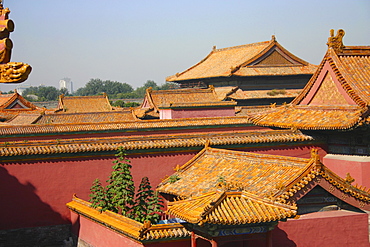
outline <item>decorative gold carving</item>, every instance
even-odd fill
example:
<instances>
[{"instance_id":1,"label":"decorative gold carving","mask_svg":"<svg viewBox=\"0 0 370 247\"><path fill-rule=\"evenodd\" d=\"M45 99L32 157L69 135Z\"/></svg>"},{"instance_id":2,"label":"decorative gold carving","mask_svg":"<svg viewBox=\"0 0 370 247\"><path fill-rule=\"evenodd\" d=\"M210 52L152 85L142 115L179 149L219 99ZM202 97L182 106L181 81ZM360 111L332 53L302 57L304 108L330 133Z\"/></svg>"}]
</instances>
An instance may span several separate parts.
<instances>
[{"instance_id":1,"label":"decorative gold carving","mask_svg":"<svg viewBox=\"0 0 370 247\"><path fill-rule=\"evenodd\" d=\"M330 185L328 189L329 192L334 192L335 188L335 186L331 185Z\"/></svg>"},{"instance_id":2,"label":"decorative gold carving","mask_svg":"<svg viewBox=\"0 0 370 247\"><path fill-rule=\"evenodd\" d=\"M350 173L347 173L346 176L345 181L350 184L354 182L356 180L352 177L351 177Z\"/></svg>"},{"instance_id":3,"label":"decorative gold carving","mask_svg":"<svg viewBox=\"0 0 370 247\"><path fill-rule=\"evenodd\" d=\"M6 64L0 64L0 83L19 83L25 81L30 73L32 69L30 65L20 62L10 62Z\"/></svg>"},{"instance_id":4,"label":"decorative gold carving","mask_svg":"<svg viewBox=\"0 0 370 247\"><path fill-rule=\"evenodd\" d=\"M341 200L345 201L345 199L346 201L349 196L347 194L343 193L342 193L341 198Z\"/></svg>"},{"instance_id":5,"label":"decorative gold carving","mask_svg":"<svg viewBox=\"0 0 370 247\"><path fill-rule=\"evenodd\" d=\"M334 36L334 29L331 29L330 32L330 36L328 39L327 45L335 50L335 52L339 53L343 52L343 50L345 47L342 40L345 34L344 30L343 29L339 29L336 36Z\"/></svg>"},{"instance_id":6,"label":"decorative gold carving","mask_svg":"<svg viewBox=\"0 0 370 247\"><path fill-rule=\"evenodd\" d=\"M321 170L322 169L322 165L320 161L320 157L318 153L318 149L312 149L311 152L311 158L315 164L316 171L317 170Z\"/></svg>"}]
</instances>

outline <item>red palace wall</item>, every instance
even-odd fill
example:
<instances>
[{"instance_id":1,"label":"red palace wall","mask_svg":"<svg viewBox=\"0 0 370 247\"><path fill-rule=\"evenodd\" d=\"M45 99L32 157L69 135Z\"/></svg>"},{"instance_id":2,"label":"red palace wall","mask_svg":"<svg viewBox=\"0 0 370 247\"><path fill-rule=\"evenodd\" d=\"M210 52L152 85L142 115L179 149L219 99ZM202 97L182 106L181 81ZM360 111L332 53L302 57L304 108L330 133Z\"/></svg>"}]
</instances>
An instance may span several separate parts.
<instances>
[{"instance_id":1,"label":"red palace wall","mask_svg":"<svg viewBox=\"0 0 370 247\"><path fill-rule=\"evenodd\" d=\"M72 226L72 230L73 234L86 243L92 246L97 247L114 247L118 246L131 247L145 246L152 247L190 247L190 239L177 241L167 242L160 242L148 244L144 244L135 241L129 238L117 233L106 227L96 223L90 220L80 216L75 213L71 212Z\"/></svg>"},{"instance_id":2,"label":"red palace wall","mask_svg":"<svg viewBox=\"0 0 370 247\"><path fill-rule=\"evenodd\" d=\"M320 212L304 215L299 219L290 219L286 222L279 222L278 226L272 231L272 246L277 247L337 247L341 246L350 247L369 247L368 226L368 215L365 213L358 213L347 211L328 211L326 212ZM134 247L138 246L163 247L190 247L190 240L182 240L171 242L167 242L147 244L143 245L128 238L92 221L76 214L72 212L72 232L78 237L89 244L95 247L110 246L121 246ZM236 240L242 235L233 236L234 240L226 244L221 238L217 240L222 247L240 247L244 246L257 247L266 246L267 241L264 234L252 237L253 240L248 241ZM198 239L197 246L202 247L210 246L210 242Z\"/></svg>"},{"instance_id":3,"label":"red palace wall","mask_svg":"<svg viewBox=\"0 0 370 247\"><path fill-rule=\"evenodd\" d=\"M0 197L3 201L0 205L0 210L2 213L0 224L0 229L7 229L53 225L69 223L70 213L65 204L71 201L74 192L79 197L85 200L89 200L90 188L93 181L98 177L103 183L107 180L112 170L112 166L113 156L108 158L71 160L65 159L58 161L51 161L1 165L0 168L0 188L8 188L0 190ZM170 175L174 172L173 168L178 164L183 164L195 155L195 153L174 153L176 154L158 155L149 155L131 158L132 173L137 187L143 176L148 176L154 188L166 175Z\"/></svg>"},{"instance_id":4,"label":"red palace wall","mask_svg":"<svg viewBox=\"0 0 370 247\"><path fill-rule=\"evenodd\" d=\"M116 157L103 157L97 158L87 157L78 159L60 158L57 160L25 162L21 163L8 163L0 165L0 188L7 188L0 190L0 197L3 203L0 204L0 209L2 213L0 223L0 229L13 229L27 227L32 227L65 224L70 223L70 214L65 204L71 200L74 193L82 199L88 200L92 183L98 177L103 183L107 180L112 170L112 162ZM179 165L183 165L194 156L198 151L192 152L157 154L145 154L129 157L132 165L132 174L137 187L143 176L148 176L153 188L157 186L165 176L173 174L174 172L173 168ZM285 147L240 149L244 151L309 158L310 156L310 150L315 146L301 146L291 147L287 146Z\"/></svg>"},{"instance_id":5,"label":"red palace wall","mask_svg":"<svg viewBox=\"0 0 370 247\"><path fill-rule=\"evenodd\" d=\"M358 213L347 211L328 211L326 212L320 212L304 215L299 219L290 219L286 222L279 222L278 226L272 231L273 245L275 247L343 247L369 247L368 214L364 213Z\"/></svg>"},{"instance_id":6,"label":"red palace wall","mask_svg":"<svg viewBox=\"0 0 370 247\"><path fill-rule=\"evenodd\" d=\"M345 178L348 172L355 180L353 184L356 184L370 188L370 181L369 177L370 173L370 157L364 156L339 155L334 155L331 154L324 156L323 161L326 166L338 175L343 178Z\"/></svg>"}]
</instances>

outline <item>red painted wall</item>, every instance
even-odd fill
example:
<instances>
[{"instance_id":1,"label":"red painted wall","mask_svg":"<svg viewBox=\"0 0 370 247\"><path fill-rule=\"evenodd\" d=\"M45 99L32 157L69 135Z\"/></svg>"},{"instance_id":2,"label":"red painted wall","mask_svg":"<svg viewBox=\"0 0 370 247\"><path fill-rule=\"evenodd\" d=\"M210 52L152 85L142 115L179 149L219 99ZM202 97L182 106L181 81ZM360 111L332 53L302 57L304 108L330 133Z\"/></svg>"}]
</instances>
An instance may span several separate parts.
<instances>
[{"instance_id":1,"label":"red painted wall","mask_svg":"<svg viewBox=\"0 0 370 247\"><path fill-rule=\"evenodd\" d=\"M75 235L87 243L95 247L131 247L145 246L152 247L191 247L190 239L186 239L178 241L166 242L161 242L145 244L140 243L133 240L123 235L119 234L108 228L83 217L80 216L73 212L71 212L72 226L72 231L74 235Z\"/></svg>"},{"instance_id":2,"label":"red painted wall","mask_svg":"<svg viewBox=\"0 0 370 247\"><path fill-rule=\"evenodd\" d=\"M74 193L79 197L85 200L89 200L90 188L93 181L98 177L103 183L107 180L112 170L112 162L116 157L104 157L98 158L86 157L88 158L73 159L61 158L60 160L38 161L19 163L9 163L0 165L0 188L7 188L0 190L0 197L4 203L0 203L0 212L7 212L0 215L0 229L13 229L18 228L65 224L70 222L70 214L65 204L71 200ZM197 152L186 152L182 153L150 154L138 155L129 157L133 166L132 172L137 188L143 176L148 176L153 188L160 183L163 178L174 173L173 168L177 165L183 165L194 156ZM246 149L242 151L250 151L262 153L302 157L310 157L310 147L287 147L263 148Z\"/></svg>"},{"instance_id":3,"label":"red painted wall","mask_svg":"<svg viewBox=\"0 0 370 247\"><path fill-rule=\"evenodd\" d=\"M272 231L273 245L275 247L324 247L337 247L341 246L350 247L369 247L368 214L364 213L358 213L347 211L329 211L325 212L320 212L304 215L299 219L291 219L286 222L279 222L278 226Z\"/></svg>"},{"instance_id":4,"label":"red painted wall","mask_svg":"<svg viewBox=\"0 0 370 247\"><path fill-rule=\"evenodd\" d=\"M362 156L337 155L329 154L324 157L323 162L326 166L342 178L346 178L346 174L349 173L355 180L353 184L356 184L370 188L370 181L369 177L370 173L370 157Z\"/></svg>"},{"instance_id":5,"label":"red painted wall","mask_svg":"<svg viewBox=\"0 0 370 247\"><path fill-rule=\"evenodd\" d=\"M23 163L24 164L9 164L0 166L0 188L5 188L0 190L0 197L3 201L0 205L0 212L7 212L0 215L0 229L8 229L43 226L69 223L70 213L65 204L71 200L74 193L79 197L85 200L89 200L90 188L93 182L97 177L103 182L107 180L112 170L114 157L109 158L70 160L64 159L59 161ZM174 172L173 168L178 164L183 164L194 156L194 153L175 153L175 154L136 156L130 158L133 167L132 172L137 188L143 176L148 176L154 188L166 175L170 175Z\"/></svg>"}]
</instances>

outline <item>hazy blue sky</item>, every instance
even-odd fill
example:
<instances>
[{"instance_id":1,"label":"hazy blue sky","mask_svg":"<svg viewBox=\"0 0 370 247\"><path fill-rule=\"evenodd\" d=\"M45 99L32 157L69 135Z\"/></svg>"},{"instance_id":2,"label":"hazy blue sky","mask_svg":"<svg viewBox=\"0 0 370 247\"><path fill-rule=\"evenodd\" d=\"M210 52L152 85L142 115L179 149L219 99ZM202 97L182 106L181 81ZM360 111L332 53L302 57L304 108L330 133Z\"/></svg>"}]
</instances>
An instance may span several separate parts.
<instances>
[{"instance_id":1,"label":"hazy blue sky","mask_svg":"<svg viewBox=\"0 0 370 247\"><path fill-rule=\"evenodd\" d=\"M29 63L34 69L25 84L36 86L43 84L58 87L59 80L65 77L71 78L76 89L83 86L92 78L125 82L137 87L152 79L159 84L164 83L166 77L182 71L198 62L210 52L213 45L221 48L269 40L274 33L280 44L297 56L311 63L318 64L324 55L327 48L326 44L330 29L343 28L346 33L344 40L345 45L370 45L370 0L283 0L277 1L199 0L193 1L165 0L98 0L4 0L4 6L11 10L10 18L15 22L16 27L11 37L14 44L12 61ZM0 90L8 91L18 85L7 86L0 84Z\"/></svg>"}]
</instances>

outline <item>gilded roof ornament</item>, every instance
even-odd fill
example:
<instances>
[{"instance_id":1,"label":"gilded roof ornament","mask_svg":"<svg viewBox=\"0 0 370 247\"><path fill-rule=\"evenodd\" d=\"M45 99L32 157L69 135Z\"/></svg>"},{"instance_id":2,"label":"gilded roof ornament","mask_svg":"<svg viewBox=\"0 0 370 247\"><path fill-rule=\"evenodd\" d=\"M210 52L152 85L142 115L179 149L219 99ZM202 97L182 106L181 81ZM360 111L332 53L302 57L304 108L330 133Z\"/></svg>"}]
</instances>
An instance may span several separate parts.
<instances>
[{"instance_id":1,"label":"gilded roof ornament","mask_svg":"<svg viewBox=\"0 0 370 247\"><path fill-rule=\"evenodd\" d=\"M11 11L7 8L4 9L2 0L0 0L0 47L1 45L0 52L0 83L19 83L25 81L28 77L31 71L31 66L27 64L20 62L10 62L11 58L11 54L13 46L13 44L9 38L10 33L14 31L14 24L12 20L8 19L9 12Z\"/></svg>"},{"instance_id":2,"label":"gilded roof ornament","mask_svg":"<svg viewBox=\"0 0 370 247\"><path fill-rule=\"evenodd\" d=\"M333 48L335 52L339 53L343 52L343 50L345 47L342 40L345 34L345 32L343 29L339 29L336 36L334 36L334 29L331 29L330 32L330 36L328 39L328 40L327 44L329 48Z\"/></svg>"},{"instance_id":3,"label":"gilded roof ornament","mask_svg":"<svg viewBox=\"0 0 370 247\"><path fill-rule=\"evenodd\" d=\"M356 180L352 177L351 177L350 173L347 173L346 176L345 181L350 184L354 182Z\"/></svg>"}]
</instances>

